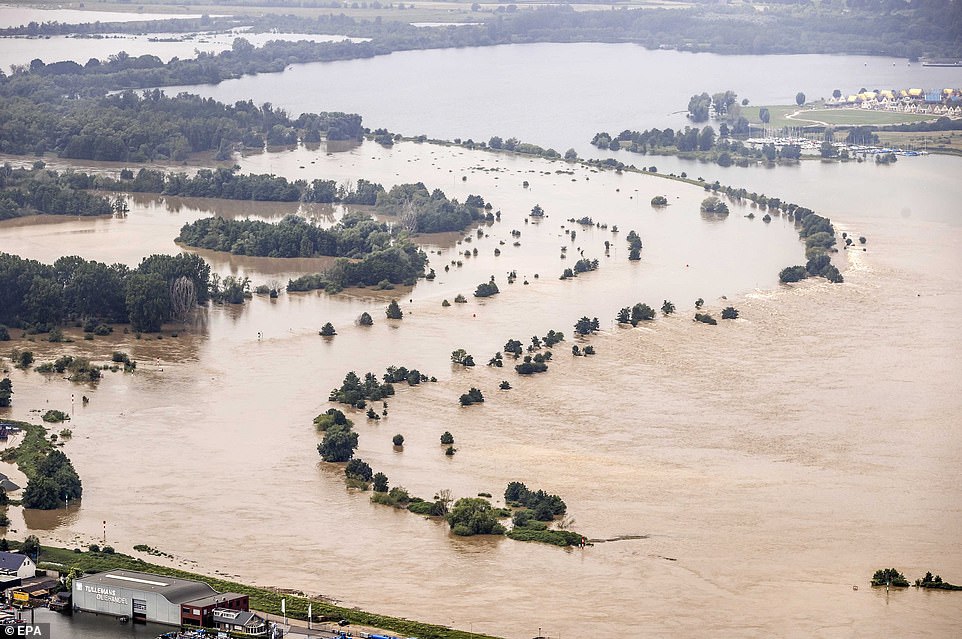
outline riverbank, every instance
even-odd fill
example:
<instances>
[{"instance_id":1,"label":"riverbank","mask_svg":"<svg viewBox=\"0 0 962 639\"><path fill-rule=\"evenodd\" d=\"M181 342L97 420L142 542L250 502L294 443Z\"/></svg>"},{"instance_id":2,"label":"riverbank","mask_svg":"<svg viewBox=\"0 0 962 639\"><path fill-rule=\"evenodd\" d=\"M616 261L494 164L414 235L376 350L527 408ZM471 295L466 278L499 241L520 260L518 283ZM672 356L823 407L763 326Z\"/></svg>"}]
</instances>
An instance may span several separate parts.
<instances>
[{"instance_id":1,"label":"riverbank","mask_svg":"<svg viewBox=\"0 0 962 639\"><path fill-rule=\"evenodd\" d=\"M181 570L150 563L124 554L72 550L50 546L42 546L38 565L40 569L56 570L65 573L74 568L87 572L100 572L113 569L132 570L179 578L204 581L220 592L233 592L248 595L251 609L279 616L282 612L281 601L285 602L286 618L307 621L308 604L316 618L324 617L362 625L425 639L497 639L493 636L464 631L335 605L324 599L306 597L261 587L256 587L198 573Z\"/></svg>"}]
</instances>

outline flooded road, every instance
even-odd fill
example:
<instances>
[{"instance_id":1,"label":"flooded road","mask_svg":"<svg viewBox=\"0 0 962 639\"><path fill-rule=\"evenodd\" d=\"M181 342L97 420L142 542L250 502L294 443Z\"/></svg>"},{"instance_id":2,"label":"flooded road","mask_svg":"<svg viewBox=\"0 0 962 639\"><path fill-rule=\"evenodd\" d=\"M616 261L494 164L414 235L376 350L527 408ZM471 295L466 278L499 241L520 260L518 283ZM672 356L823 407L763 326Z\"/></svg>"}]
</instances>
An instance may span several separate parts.
<instances>
[{"instance_id":1,"label":"flooded road","mask_svg":"<svg viewBox=\"0 0 962 639\"><path fill-rule=\"evenodd\" d=\"M860 635L881 623L892 633L954 633L961 623L953 593L875 591L866 585L875 569L895 565L911 580L931 570L956 583L962 578L962 557L953 551L962 525L960 481L962 348L955 321L962 311L962 294L956 282L962 231L948 203L959 201L959 159L927 158L913 169L901 161L887 179L914 182L915 192L877 184L869 167L804 164L793 172L752 173L738 184L810 205L847 231L868 236L867 251L852 254L841 287L818 281L779 287L777 270L805 259L792 224L778 216L768 226L740 205L724 220L704 219L698 211L701 189L648 176L593 172L556 163L405 142L389 150L368 143L343 155L307 150L244 157L242 169L296 178L375 179L387 185L417 179L459 198L478 192L502 211L502 220L461 245L447 241L427 245L438 278L408 290L294 294L201 312L176 338L121 334L63 345L31 343L41 362L64 350L102 358L123 349L139 362L136 374L109 373L96 389L14 369L14 407L1 415L37 421L35 410L70 407L71 395L91 397L87 407L74 406L68 452L84 482L84 503L68 510L24 515L11 508L15 537L32 531L46 541L79 547L100 540L105 519L108 543L125 552L142 543L175 555L172 564L261 584L305 589L369 609L516 638L581 634L830 637ZM369 495L346 490L340 468L319 464L312 421L347 370L382 372L391 363L420 369L440 382L397 391L386 419L370 423L359 410L351 414L361 438L358 456L422 498L448 487L458 497L490 492L498 499L512 479L562 495L579 531L594 539L640 537L571 551L508 540L454 538L443 524L369 503ZM180 251L172 241L182 223L213 213L277 220L296 206L135 197L127 218L0 224L0 250L49 261L65 253L135 264L144 253ZM527 340L552 328L566 332L547 373L528 378L482 365L510 338ZM656 307L672 298L679 313L635 329L614 326L615 310L642 300ZM224 257L211 263L216 272L250 275L254 284L289 276L310 265L265 266ZM580 315L599 316L603 331L587 340L599 353L593 358L571 358L571 326ZM697 296L713 314L733 303L742 318L713 327L691 322ZM602 264L571 282L556 279L580 248ZM624 237L633 228L645 241L641 264L628 264ZM561 227L582 214L620 230L578 227L574 243ZM470 292L493 274L503 293L477 301ZM485 393L485 404L461 409L456 398L473 385ZM468 370L451 366L449 353L462 346L480 363ZM398 296L407 315L399 322L385 321L382 308ZM456 436L457 455L446 458L437 438L447 429ZM524 215L537 202L549 212L545 221L524 224ZM313 213L326 225L344 212L336 208ZM654 210L648 202L656 193L668 196L671 206ZM316 335L325 320L339 329L332 340ZM374 327L352 324L363 310L372 313ZM403 452L390 444L396 432L406 437ZM468 304L440 307L461 292ZM509 286L504 274L513 268L520 278ZM502 378L515 388L498 391Z\"/></svg>"}]
</instances>

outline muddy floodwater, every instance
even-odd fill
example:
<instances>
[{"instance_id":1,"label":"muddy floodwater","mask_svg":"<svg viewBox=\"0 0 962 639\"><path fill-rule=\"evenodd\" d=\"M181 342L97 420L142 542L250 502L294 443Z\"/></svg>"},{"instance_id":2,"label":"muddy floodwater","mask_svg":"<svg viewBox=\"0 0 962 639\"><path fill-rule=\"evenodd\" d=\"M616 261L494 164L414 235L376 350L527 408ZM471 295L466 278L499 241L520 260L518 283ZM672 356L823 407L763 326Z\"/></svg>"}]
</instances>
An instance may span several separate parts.
<instances>
[{"instance_id":1,"label":"muddy floodwater","mask_svg":"<svg viewBox=\"0 0 962 639\"><path fill-rule=\"evenodd\" d=\"M960 487L962 348L957 330L962 298L957 279L962 232L958 217L960 159L927 157L889 167L805 163L793 169L728 173L733 183L813 207L844 231L867 237L866 250L837 256L847 282L778 285L777 270L805 259L791 222L736 203L725 220L700 215L701 189L673 181L439 146L402 143L389 150L369 143L342 153L303 149L239 158L243 170L297 178L372 179L387 185L419 180L456 198L479 192L503 217L477 234L423 238L438 277L409 289L290 294L197 312L189 327L171 327L162 338L124 334L67 344L29 343L41 362L65 351L104 360L116 349L139 361L136 374L110 373L95 387L13 369L14 406L0 416L35 420L47 408L71 410L73 437L64 447L84 481L83 503L48 513L10 511L15 537L32 532L47 542L79 547L101 540L106 519L108 543L125 552L142 543L174 555L172 564L264 585L298 588L364 608L514 638L545 635L850 637L880 626L895 634L954 634L961 625L955 593L872 590L867 583L875 569L895 565L913 580L929 569L956 583L962 579ZM495 538L454 538L445 524L369 503L369 494L346 490L340 468L319 463L312 420L348 370L381 372L391 363L417 368L440 381L414 388L398 387L387 418L373 423L354 410L361 459L425 499L447 487L458 497L492 492L497 502L512 479L562 495L577 530L598 542L581 551ZM182 224L211 214L273 220L298 211L322 224L334 223L344 208L135 196L126 218L17 220L0 224L0 250L50 262L64 253L134 265L147 253L181 251L173 240ZM528 339L552 329L566 332L547 373L528 378L483 365L509 338ZM216 272L250 277L254 285L317 270L313 261L261 260L204 252ZM642 300L655 308L671 298L679 313L632 330L613 324L616 309ZM697 296L716 317L723 306L736 305L741 319L709 327L691 321ZM601 333L575 341L571 325L582 315L600 317ZM581 253L601 261L598 271L559 281ZM641 263L628 263L625 234L636 229L644 241ZM448 355L461 346L479 361L474 369L453 368ZM470 294L493 274L503 292L483 301ZM456 398L473 386L483 390L485 404L461 409ZM405 319L387 322L382 311L390 297L401 299ZM447 429L456 436L457 455L446 458L437 438ZM572 358L572 343L595 345L596 357ZM581 227L566 221L584 214L610 228ZM536 202L549 214L537 224L523 221ZM338 328L334 339L316 334L326 320ZM372 328L352 323L365 310L375 318ZM656 194L667 195L670 207L650 207ZM405 435L403 452L390 443L396 432ZM461 292L469 303L441 308Z\"/></svg>"}]
</instances>

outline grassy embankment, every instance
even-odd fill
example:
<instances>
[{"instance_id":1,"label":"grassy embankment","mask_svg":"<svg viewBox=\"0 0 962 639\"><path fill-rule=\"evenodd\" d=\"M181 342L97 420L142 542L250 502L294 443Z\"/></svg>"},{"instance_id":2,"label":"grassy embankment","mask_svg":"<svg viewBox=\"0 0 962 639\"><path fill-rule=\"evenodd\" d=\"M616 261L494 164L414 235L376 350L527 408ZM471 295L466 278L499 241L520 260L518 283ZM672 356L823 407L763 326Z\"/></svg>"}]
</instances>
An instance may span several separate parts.
<instances>
[{"instance_id":1,"label":"grassy embankment","mask_svg":"<svg viewBox=\"0 0 962 639\"><path fill-rule=\"evenodd\" d=\"M119 553L78 552L60 548L43 546L40 557L40 567L65 572L72 568L77 568L86 572L98 572L113 569L123 569L147 572L172 577L205 581L218 591L245 594L249 596L251 609L277 615L281 615L281 600L286 599L287 618L306 620L308 603L310 603L314 614L337 620L346 619L355 624L370 626L421 639L495 639L494 637L396 617L392 617L334 605L322 600L277 593L270 590L153 564Z\"/></svg>"},{"instance_id":2,"label":"grassy embankment","mask_svg":"<svg viewBox=\"0 0 962 639\"><path fill-rule=\"evenodd\" d=\"M741 108L741 113L749 122L754 127L769 126L777 128L788 126L789 127L804 125L809 123L800 123L786 117L798 110L798 107L793 105L761 105L759 106L746 106ZM770 116L770 120L767 125L761 122L759 116L759 112L762 107L769 109Z\"/></svg>"},{"instance_id":3,"label":"grassy embankment","mask_svg":"<svg viewBox=\"0 0 962 639\"><path fill-rule=\"evenodd\" d=\"M22 441L17 447L5 449L0 455L0 459L6 462L16 463L19 468L29 479L34 477L36 473L36 465L38 461L53 449L53 445L47 437L47 429L39 425L9 420L3 420L9 424L13 424L23 429L24 433Z\"/></svg>"},{"instance_id":4,"label":"grassy embankment","mask_svg":"<svg viewBox=\"0 0 962 639\"><path fill-rule=\"evenodd\" d=\"M881 126L910 123L936 119L931 115L843 108L819 108L821 103L800 107L793 105L746 106L742 108L742 114L754 126L763 126L758 115L761 108L769 108L770 118L768 125L776 128L789 127L820 126L824 124L832 126L864 126L868 125Z\"/></svg>"}]
</instances>

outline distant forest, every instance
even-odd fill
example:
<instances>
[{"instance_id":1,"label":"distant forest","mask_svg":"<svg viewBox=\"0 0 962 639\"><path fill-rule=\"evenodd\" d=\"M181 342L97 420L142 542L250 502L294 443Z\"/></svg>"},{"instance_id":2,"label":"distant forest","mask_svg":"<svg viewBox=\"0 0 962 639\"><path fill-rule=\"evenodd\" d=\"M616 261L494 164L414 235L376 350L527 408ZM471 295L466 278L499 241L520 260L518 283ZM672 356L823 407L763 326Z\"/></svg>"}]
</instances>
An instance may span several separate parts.
<instances>
[{"instance_id":1,"label":"distant forest","mask_svg":"<svg viewBox=\"0 0 962 639\"><path fill-rule=\"evenodd\" d=\"M156 89L138 94L132 90L185 84L214 83L248 74L279 72L291 64L364 58L407 50L536 42L635 42L647 47L725 53L852 53L906 56L962 56L962 0L931 0L909 3L903 0L822 0L817 6L810 2L767 2L764 12L749 3L735 7L713 4L681 9L618 9L579 12L567 7L543 7L483 15L484 24L424 29L397 21L366 21L343 16L277 16L77 25L35 24L0 31L0 35L83 33L110 31L142 32L208 30L240 26L369 37L367 42L272 41L260 48L239 37L229 51L165 63L154 55L130 56L122 52L103 60L91 59L84 63L35 59L28 65L14 65L9 75L0 70L0 152L19 155L53 153L66 158L132 162L184 160L192 153L209 152L227 160L235 149L361 138L366 132L359 114L315 113L293 117L267 103L238 102L232 105L184 94L171 97Z\"/></svg>"},{"instance_id":2,"label":"distant forest","mask_svg":"<svg viewBox=\"0 0 962 639\"><path fill-rule=\"evenodd\" d=\"M244 26L257 31L277 30L301 33L333 33L371 38L371 43L312 43L308 50L289 42L285 45L298 51L296 61L279 56L253 61L257 72L283 69L286 63L297 61L351 59L404 50L530 42L632 42L655 48L747 54L795 53L838 53L903 56L957 56L962 54L962 0L781 0L749 1L735 6L704 0L686 8L643 8L612 5L612 10L576 11L568 6L524 8L508 5L504 11L474 13L483 24L425 29L395 20L361 20L342 15L235 17L75 25L37 23L0 30L0 35L91 34L113 32L143 33L209 31ZM181 79L158 83L161 73L147 73L143 84L131 76L126 87L218 81L224 70L204 63L195 75L209 74L204 79L184 80L185 68L170 71ZM312 2L270 0L270 6L311 6ZM235 67L232 72L251 73L255 68ZM328 6L339 3L317 2L313 6Z\"/></svg>"}]
</instances>

